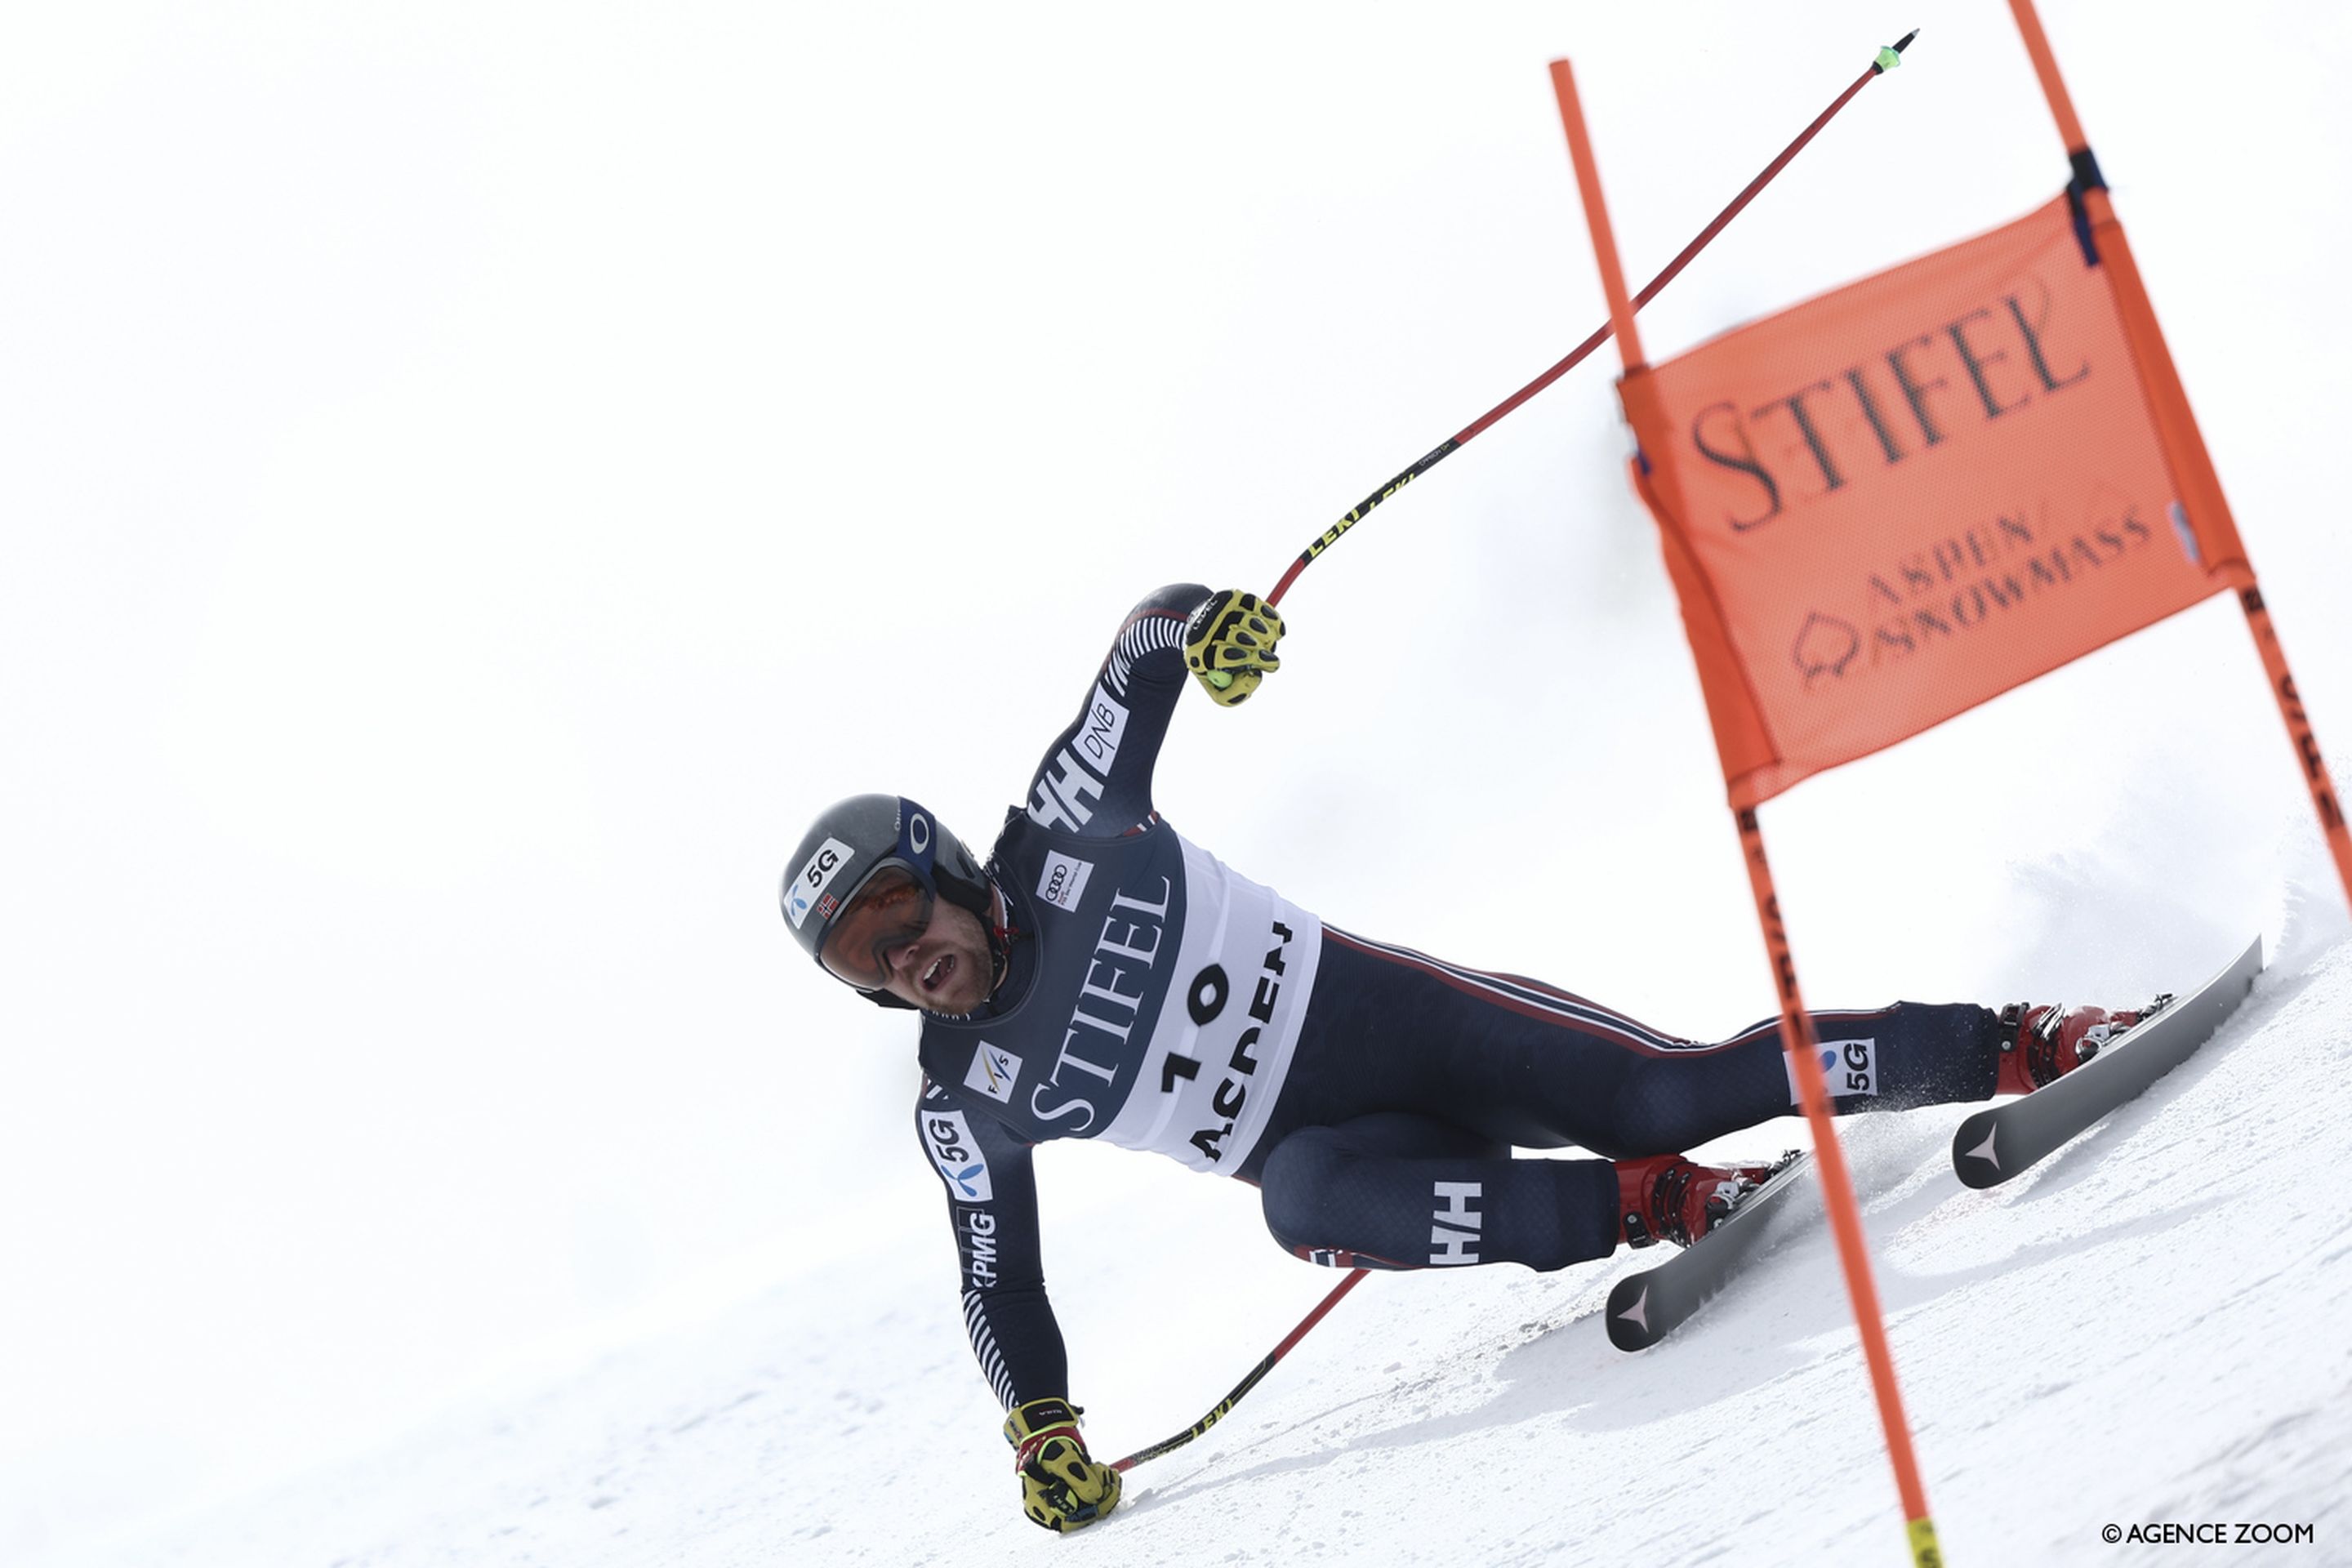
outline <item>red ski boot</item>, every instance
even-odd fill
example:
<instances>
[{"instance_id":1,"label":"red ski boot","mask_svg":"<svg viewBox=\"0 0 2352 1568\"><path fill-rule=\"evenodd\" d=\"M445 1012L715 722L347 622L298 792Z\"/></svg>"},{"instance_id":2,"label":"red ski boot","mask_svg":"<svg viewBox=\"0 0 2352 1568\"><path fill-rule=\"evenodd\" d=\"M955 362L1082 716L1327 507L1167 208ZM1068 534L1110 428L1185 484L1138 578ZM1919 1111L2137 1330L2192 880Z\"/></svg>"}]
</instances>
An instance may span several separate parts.
<instances>
[{"instance_id":1,"label":"red ski boot","mask_svg":"<svg viewBox=\"0 0 2352 1568\"><path fill-rule=\"evenodd\" d=\"M1614 1163L1619 1183L1621 1227L1625 1242L1635 1247L1650 1247L1662 1238L1686 1247L1702 1237L1776 1169L1771 1164L1729 1167L1702 1166L1678 1154L1667 1154Z\"/></svg>"},{"instance_id":2,"label":"red ski boot","mask_svg":"<svg viewBox=\"0 0 2352 1568\"><path fill-rule=\"evenodd\" d=\"M2000 1014L2000 1055L1995 1094L2023 1094L2048 1084L2096 1055L2155 1008L2113 1012L2089 1005L2015 1005L2004 1007Z\"/></svg>"}]
</instances>

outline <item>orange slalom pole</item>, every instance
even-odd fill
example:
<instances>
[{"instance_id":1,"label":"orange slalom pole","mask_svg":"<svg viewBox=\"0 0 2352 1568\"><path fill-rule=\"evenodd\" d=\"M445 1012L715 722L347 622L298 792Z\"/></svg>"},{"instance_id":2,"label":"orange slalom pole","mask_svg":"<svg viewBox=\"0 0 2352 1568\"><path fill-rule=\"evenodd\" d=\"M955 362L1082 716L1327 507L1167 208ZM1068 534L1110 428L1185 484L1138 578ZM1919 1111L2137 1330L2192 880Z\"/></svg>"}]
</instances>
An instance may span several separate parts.
<instances>
[{"instance_id":1,"label":"orange slalom pole","mask_svg":"<svg viewBox=\"0 0 2352 1568\"><path fill-rule=\"evenodd\" d=\"M2143 281L2032 0L2010 0L2011 7L2075 172L2075 181L2101 263L2108 272L2121 318L2167 453L2200 542L2218 554L2215 568L2228 570L2347 900L2352 905L2352 834L2259 586Z\"/></svg>"},{"instance_id":2,"label":"orange slalom pole","mask_svg":"<svg viewBox=\"0 0 2352 1568\"><path fill-rule=\"evenodd\" d=\"M2239 597L2279 709L2348 900L2352 904L2352 840L2329 773L2258 584L2241 590Z\"/></svg>"},{"instance_id":3,"label":"orange slalom pole","mask_svg":"<svg viewBox=\"0 0 2352 1568\"><path fill-rule=\"evenodd\" d=\"M2031 0L2011 0L2011 8L2046 97L2060 134L2071 154L2087 150L2087 142L2057 67L2055 58Z\"/></svg>"},{"instance_id":4,"label":"orange slalom pole","mask_svg":"<svg viewBox=\"0 0 2352 1568\"><path fill-rule=\"evenodd\" d=\"M1549 68L1570 146L1570 154L1607 300L1613 336L1619 347L1622 367L1629 372L1646 363L1631 301L1626 290L1618 249L1601 193L1600 180L1570 61L1562 58L1550 62Z\"/></svg>"},{"instance_id":5,"label":"orange slalom pole","mask_svg":"<svg viewBox=\"0 0 2352 1568\"><path fill-rule=\"evenodd\" d=\"M1825 1204L1871 1379L1916 1568L1941 1568L1940 1551L1918 1468L1851 1174L1836 1131L1814 1026L1803 1003L1754 807L1741 807L1735 814L1762 932L1780 1005L1780 1031L1813 1143Z\"/></svg>"},{"instance_id":6,"label":"orange slalom pole","mask_svg":"<svg viewBox=\"0 0 2352 1568\"><path fill-rule=\"evenodd\" d=\"M1812 1137L1823 1195L1872 1382L1916 1568L1942 1568L1940 1552L1916 1459L1851 1177L1835 1130L1812 1021L1804 1005L1754 809L1741 806L1735 814L1780 1008L1780 1036ZM1569 61L1553 60L1550 69L1624 368L1622 388L1648 380L1581 108Z\"/></svg>"}]
</instances>

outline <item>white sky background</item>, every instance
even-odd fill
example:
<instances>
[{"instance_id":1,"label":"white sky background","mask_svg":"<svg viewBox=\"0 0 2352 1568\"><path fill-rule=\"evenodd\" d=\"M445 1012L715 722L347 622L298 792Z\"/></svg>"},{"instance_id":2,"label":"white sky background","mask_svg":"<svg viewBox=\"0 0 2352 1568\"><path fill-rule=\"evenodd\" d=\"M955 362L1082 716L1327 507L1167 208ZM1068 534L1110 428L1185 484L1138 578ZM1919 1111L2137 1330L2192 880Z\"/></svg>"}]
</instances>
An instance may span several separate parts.
<instances>
[{"instance_id":1,"label":"white sky background","mask_svg":"<svg viewBox=\"0 0 2352 1568\"><path fill-rule=\"evenodd\" d=\"M1268 588L1307 538L1577 342L1604 314L1543 64L1575 56L1629 272L1643 280L1894 36L1926 33L1643 319L1653 353L2026 211L2063 182L2065 164L2001 4L1626 6L823 7L427 5L15 8L0 69L0 1554L352 1447L562 1344L730 1298L939 1202L908 1130L908 1026L856 1005L800 959L773 909L780 865L814 810L855 790L903 788L984 845L1133 599L1170 579ZM1162 810L1215 853L1345 925L1567 984L1678 1031L1726 1033L1772 1005L1696 689L1646 520L1627 490L1607 352L1381 510L1294 589L1285 672L1246 710L1183 709L1159 775ZM2306 810L2236 609L2216 602L1765 812L1809 996L1823 1005L2175 984L2275 914L2283 864L2308 859ZM2325 740L2352 756L2352 560L2335 492L2352 327L2334 281L2347 237L2346 22L2334 7L2050 4L2046 15ZM1076 1149L1047 1170L1070 1209L1229 1199L1158 1163ZM2130 813L2155 803L2198 834L2134 832Z\"/></svg>"}]
</instances>

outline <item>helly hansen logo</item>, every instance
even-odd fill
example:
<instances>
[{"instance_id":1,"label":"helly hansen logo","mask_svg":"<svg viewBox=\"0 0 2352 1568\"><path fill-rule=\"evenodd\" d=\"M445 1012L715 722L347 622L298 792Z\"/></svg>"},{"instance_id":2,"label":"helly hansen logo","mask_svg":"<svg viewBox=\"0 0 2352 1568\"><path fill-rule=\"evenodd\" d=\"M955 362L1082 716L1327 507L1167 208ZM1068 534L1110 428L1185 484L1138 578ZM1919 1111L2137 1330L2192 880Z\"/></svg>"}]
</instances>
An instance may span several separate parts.
<instances>
[{"instance_id":1,"label":"helly hansen logo","mask_svg":"<svg viewBox=\"0 0 2352 1568\"><path fill-rule=\"evenodd\" d=\"M970 1203L988 1203L993 1198L986 1160L978 1151L962 1111L925 1113L922 1123L926 1145L939 1170L959 1200Z\"/></svg>"},{"instance_id":2,"label":"helly hansen logo","mask_svg":"<svg viewBox=\"0 0 2352 1568\"><path fill-rule=\"evenodd\" d=\"M1076 831L1091 820L1094 805L1114 767L1129 710L1098 683L1072 738L1048 764L1035 785L1028 815L1038 826Z\"/></svg>"},{"instance_id":3,"label":"helly hansen logo","mask_svg":"<svg viewBox=\"0 0 2352 1568\"><path fill-rule=\"evenodd\" d=\"M1819 1058L1829 1094L1833 1098L1853 1095L1877 1096L1880 1092L1874 1038L1820 1042ZM1783 1068L1789 1081L1791 1106L1802 1104L1794 1070L1783 1058Z\"/></svg>"},{"instance_id":4,"label":"helly hansen logo","mask_svg":"<svg viewBox=\"0 0 2352 1568\"><path fill-rule=\"evenodd\" d=\"M1077 908L1094 863L1053 851L1048 851L1036 892L1042 901L1066 911Z\"/></svg>"},{"instance_id":5,"label":"helly hansen logo","mask_svg":"<svg viewBox=\"0 0 2352 1568\"><path fill-rule=\"evenodd\" d=\"M983 1041L978 1047L964 1081L966 1086L993 1100L1009 1104L1013 1087L1021 1071L1022 1058L1013 1053L992 1046Z\"/></svg>"},{"instance_id":6,"label":"helly hansen logo","mask_svg":"<svg viewBox=\"0 0 2352 1568\"><path fill-rule=\"evenodd\" d=\"M1476 1247L1481 1237L1482 1212L1470 1205L1482 1197L1482 1184L1440 1181L1433 1184L1437 1205L1433 1214L1431 1265L1435 1266L1476 1264L1481 1260Z\"/></svg>"}]
</instances>

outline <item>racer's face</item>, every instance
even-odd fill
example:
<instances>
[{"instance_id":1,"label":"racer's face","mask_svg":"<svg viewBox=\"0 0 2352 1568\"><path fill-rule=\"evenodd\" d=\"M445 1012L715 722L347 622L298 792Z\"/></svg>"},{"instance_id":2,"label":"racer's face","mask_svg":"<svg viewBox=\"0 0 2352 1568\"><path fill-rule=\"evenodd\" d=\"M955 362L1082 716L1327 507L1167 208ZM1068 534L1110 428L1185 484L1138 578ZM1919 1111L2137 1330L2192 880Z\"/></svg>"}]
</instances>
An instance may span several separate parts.
<instances>
[{"instance_id":1,"label":"racer's face","mask_svg":"<svg viewBox=\"0 0 2352 1568\"><path fill-rule=\"evenodd\" d=\"M978 919L961 906L929 896L905 873L894 869L882 872L838 918L823 948L822 962L838 977L865 989L878 989L924 1011L952 1015L970 1013L985 999L993 973L986 933Z\"/></svg>"},{"instance_id":2,"label":"racer's face","mask_svg":"<svg viewBox=\"0 0 2352 1568\"><path fill-rule=\"evenodd\" d=\"M886 954L887 979L882 990L929 1012L956 1016L971 1012L986 999L993 974L986 931L978 919L968 910L944 900L934 900L931 918L920 936Z\"/></svg>"}]
</instances>

